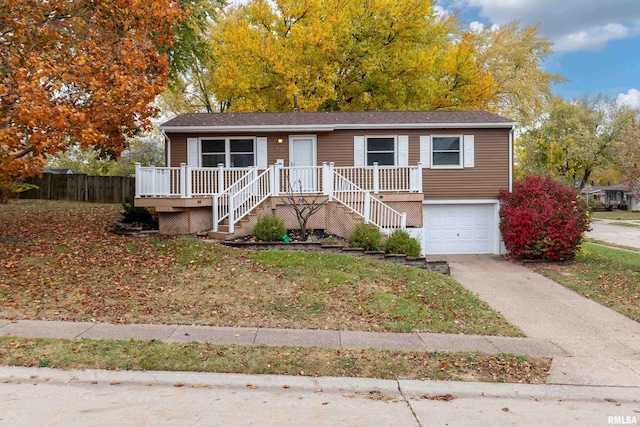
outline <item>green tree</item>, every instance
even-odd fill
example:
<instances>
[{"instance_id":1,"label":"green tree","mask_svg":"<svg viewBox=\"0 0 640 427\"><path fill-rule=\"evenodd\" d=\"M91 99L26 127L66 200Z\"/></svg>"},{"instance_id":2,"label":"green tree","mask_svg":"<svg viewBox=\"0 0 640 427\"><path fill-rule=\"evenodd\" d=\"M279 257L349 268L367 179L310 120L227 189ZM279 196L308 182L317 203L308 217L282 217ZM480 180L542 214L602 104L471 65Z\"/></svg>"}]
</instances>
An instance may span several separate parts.
<instances>
[{"instance_id":1,"label":"green tree","mask_svg":"<svg viewBox=\"0 0 640 427\"><path fill-rule=\"evenodd\" d=\"M523 175L550 175L555 178L563 180L571 185L577 185L581 188L588 183L594 170L611 165L614 161L615 147L623 142L631 128L634 111L603 95L588 97L569 102L558 96L552 97L548 105L546 112L535 126L523 133L518 142L518 174Z\"/></svg>"},{"instance_id":2,"label":"green tree","mask_svg":"<svg viewBox=\"0 0 640 427\"><path fill-rule=\"evenodd\" d=\"M491 105L503 115L519 121L521 125L529 125L544 110L546 102L552 95L550 84L565 81L564 77L544 71L542 64L552 52L552 42L538 34L538 26L520 27L518 22L511 22L500 26L488 25L481 30L471 31L477 54L477 60L483 68L489 71L493 77L498 87L497 96Z\"/></svg>"},{"instance_id":3,"label":"green tree","mask_svg":"<svg viewBox=\"0 0 640 427\"><path fill-rule=\"evenodd\" d=\"M67 168L90 175L97 176L101 176L110 175L110 172L115 163L114 159L106 158L101 158L99 151L93 148L88 148L84 149L76 143L67 148L64 152L60 153L55 157L51 157L47 163L48 167L53 168Z\"/></svg>"},{"instance_id":4,"label":"green tree","mask_svg":"<svg viewBox=\"0 0 640 427\"><path fill-rule=\"evenodd\" d=\"M212 45L209 40L208 34L216 16L225 4L224 0L180 0L181 9L188 11L186 18L175 28L176 42L167 52L169 56L170 68L170 73L167 87L160 98L160 104L165 111L170 111L176 114L198 112L212 112L218 110L212 88L211 71L214 67L212 55Z\"/></svg>"},{"instance_id":5,"label":"green tree","mask_svg":"<svg viewBox=\"0 0 640 427\"><path fill-rule=\"evenodd\" d=\"M627 131L622 140L617 143L614 148L614 157L616 164L616 170L620 173L621 181L629 186L629 191L638 199L640 199L640 125L633 116L631 126ZM638 111L635 111L637 116Z\"/></svg>"},{"instance_id":6,"label":"green tree","mask_svg":"<svg viewBox=\"0 0 640 427\"><path fill-rule=\"evenodd\" d=\"M253 0L246 5L227 9L212 32L215 95L223 107L236 111L286 111L292 109L291 94L300 93L300 109L309 111L329 110L467 109L488 107L495 97L497 88L491 75L477 64L475 48L467 38L458 39L450 36L451 22L435 18L431 1L420 0L363 2L359 0Z\"/></svg>"}]
</instances>

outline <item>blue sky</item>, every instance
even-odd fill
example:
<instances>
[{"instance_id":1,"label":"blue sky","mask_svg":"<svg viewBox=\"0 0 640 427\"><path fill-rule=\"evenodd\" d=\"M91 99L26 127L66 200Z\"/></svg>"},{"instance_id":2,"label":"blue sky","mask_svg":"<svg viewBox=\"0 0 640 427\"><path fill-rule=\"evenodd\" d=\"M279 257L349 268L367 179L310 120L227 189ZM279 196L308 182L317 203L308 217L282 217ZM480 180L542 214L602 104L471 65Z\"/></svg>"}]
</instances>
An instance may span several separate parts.
<instances>
[{"instance_id":1,"label":"blue sky","mask_svg":"<svg viewBox=\"0 0 640 427\"><path fill-rule=\"evenodd\" d=\"M555 53L543 64L548 71L561 74L570 81L553 86L554 92L568 98L604 93L640 109L640 0L437 0L436 7L449 11L456 11L459 18L469 23L496 24L518 21L523 25L540 25L539 33L554 42Z\"/></svg>"}]
</instances>

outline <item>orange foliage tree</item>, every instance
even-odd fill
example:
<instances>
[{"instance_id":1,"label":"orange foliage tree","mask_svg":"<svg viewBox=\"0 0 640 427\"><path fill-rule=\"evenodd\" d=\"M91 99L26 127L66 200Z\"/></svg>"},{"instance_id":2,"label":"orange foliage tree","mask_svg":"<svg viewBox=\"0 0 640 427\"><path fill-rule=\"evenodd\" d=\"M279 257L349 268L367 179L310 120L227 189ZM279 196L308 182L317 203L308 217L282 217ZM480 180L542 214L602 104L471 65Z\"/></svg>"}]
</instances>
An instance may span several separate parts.
<instances>
[{"instance_id":1,"label":"orange foliage tree","mask_svg":"<svg viewBox=\"0 0 640 427\"><path fill-rule=\"evenodd\" d=\"M149 119L158 112L151 104L155 96L164 88L169 71L167 56L159 52L171 47L174 41L173 29L184 16L184 12L176 0L48 0L3 0L0 4L0 188L25 177L37 174L44 164L46 156L64 152L70 144L97 149L102 156L118 156L126 145L126 139L150 125Z\"/></svg>"}]
</instances>

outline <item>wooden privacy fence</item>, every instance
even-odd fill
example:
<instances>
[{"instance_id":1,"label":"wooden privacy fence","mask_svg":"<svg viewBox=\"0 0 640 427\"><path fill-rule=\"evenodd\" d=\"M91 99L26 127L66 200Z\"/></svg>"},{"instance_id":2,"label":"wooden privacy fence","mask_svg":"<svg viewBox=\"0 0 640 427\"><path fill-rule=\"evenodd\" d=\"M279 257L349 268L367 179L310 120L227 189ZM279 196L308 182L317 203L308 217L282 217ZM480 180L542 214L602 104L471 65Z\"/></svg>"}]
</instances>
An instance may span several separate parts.
<instances>
[{"instance_id":1,"label":"wooden privacy fence","mask_svg":"<svg viewBox=\"0 0 640 427\"><path fill-rule=\"evenodd\" d=\"M29 190L21 193L19 198L26 199L69 200L103 203L121 203L127 198L133 198L135 194L135 178L131 177L109 176L92 176L80 174L44 174L39 178L28 178L24 182L38 186L38 188Z\"/></svg>"}]
</instances>

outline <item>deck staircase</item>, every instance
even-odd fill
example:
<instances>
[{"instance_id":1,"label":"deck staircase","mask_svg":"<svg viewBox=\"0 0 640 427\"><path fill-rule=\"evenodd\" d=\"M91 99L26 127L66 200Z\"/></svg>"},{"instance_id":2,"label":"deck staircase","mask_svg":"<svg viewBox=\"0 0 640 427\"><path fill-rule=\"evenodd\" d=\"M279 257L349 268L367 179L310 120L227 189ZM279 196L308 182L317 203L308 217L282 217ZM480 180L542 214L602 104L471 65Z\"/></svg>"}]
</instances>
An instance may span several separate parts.
<instances>
[{"instance_id":1,"label":"deck staircase","mask_svg":"<svg viewBox=\"0 0 640 427\"><path fill-rule=\"evenodd\" d=\"M273 207L270 199L281 194L279 176L279 169L274 167L265 170L259 175L257 169L248 172L222 193L213 195L213 229L207 234L211 239L226 240L236 237L250 234L258 216L269 213ZM373 195L371 191L364 190L344 176L329 167L325 172L323 188L319 189L324 195L328 196L330 202L337 202L345 214L357 216L357 222L363 221L376 226L385 234L396 228L406 229L406 214L398 212Z\"/></svg>"}]
</instances>

